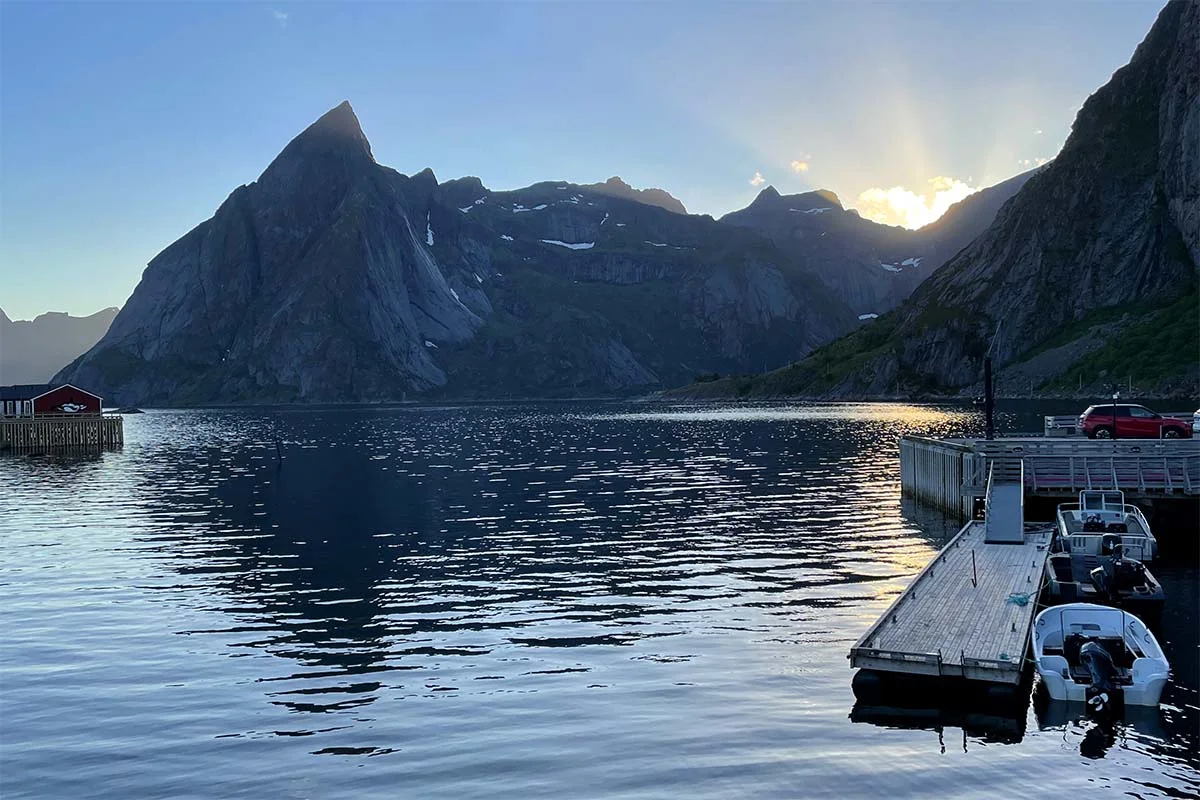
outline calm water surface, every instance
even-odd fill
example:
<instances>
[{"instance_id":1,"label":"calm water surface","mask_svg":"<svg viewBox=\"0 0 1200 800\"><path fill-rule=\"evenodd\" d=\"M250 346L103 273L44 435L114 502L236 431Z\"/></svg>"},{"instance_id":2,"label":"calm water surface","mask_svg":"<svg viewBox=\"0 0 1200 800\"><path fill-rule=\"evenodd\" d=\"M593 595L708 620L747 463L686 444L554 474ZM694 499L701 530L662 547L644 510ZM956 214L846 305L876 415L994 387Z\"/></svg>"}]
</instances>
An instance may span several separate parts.
<instances>
[{"instance_id":1,"label":"calm water surface","mask_svg":"<svg viewBox=\"0 0 1200 800\"><path fill-rule=\"evenodd\" d=\"M320 410L154 412L127 418L124 450L88 456L0 457L0 793L5 797L683 797L1050 796L1195 796L1199 795L1196 531L1159 530L1178 544L1155 569L1171 594L1162 637L1175 671L1161 711L1134 715L1111 731L1036 701L1003 716L855 707L847 649L958 525L899 499L897 439L903 432L962 433L980 428L976 413L948 407L853 405L721 409L623 404ZM1007 428L1037 426L1033 411L1004 419Z\"/></svg>"}]
</instances>

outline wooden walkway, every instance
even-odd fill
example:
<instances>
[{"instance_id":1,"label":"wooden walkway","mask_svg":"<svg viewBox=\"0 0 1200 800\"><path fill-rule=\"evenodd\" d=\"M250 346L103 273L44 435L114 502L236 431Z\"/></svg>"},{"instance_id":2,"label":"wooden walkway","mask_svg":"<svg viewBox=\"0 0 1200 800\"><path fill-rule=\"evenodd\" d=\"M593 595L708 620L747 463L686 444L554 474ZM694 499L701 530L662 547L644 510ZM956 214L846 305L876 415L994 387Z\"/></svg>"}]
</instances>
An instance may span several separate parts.
<instances>
[{"instance_id":1,"label":"wooden walkway","mask_svg":"<svg viewBox=\"0 0 1200 800\"><path fill-rule=\"evenodd\" d=\"M851 667L929 676L951 676L994 683L1017 684L1021 677L1032 622L1043 580L1051 533L1050 526L1026 526L1023 544L985 543L985 524L981 521L969 522L914 580L850 651Z\"/></svg>"}]
</instances>

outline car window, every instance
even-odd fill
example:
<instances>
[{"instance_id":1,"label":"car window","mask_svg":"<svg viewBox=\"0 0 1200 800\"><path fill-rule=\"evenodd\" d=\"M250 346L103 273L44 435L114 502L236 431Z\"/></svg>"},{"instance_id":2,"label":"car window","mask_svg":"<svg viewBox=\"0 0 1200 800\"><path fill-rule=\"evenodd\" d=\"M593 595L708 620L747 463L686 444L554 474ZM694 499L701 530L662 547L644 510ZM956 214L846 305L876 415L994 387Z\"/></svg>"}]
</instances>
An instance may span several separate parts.
<instances>
[{"instance_id":1,"label":"car window","mask_svg":"<svg viewBox=\"0 0 1200 800\"><path fill-rule=\"evenodd\" d=\"M1127 406L1117 406L1115 410L1115 416L1123 418L1131 416L1130 412L1130 408Z\"/></svg>"},{"instance_id":2,"label":"car window","mask_svg":"<svg viewBox=\"0 0 1200 800\"><path fill-rule=\"evenodd\" d=\"M1088 406L1081 416L1088 416L1096 412L1096 406ZM1197 414L1200 415L1200 411L1198 411Z\"/></svg>"},{"instance_id":3,"label":"car window","mask_svg":"<svg viewBox=\"0 0 1200 800\"><path fill-rule=\"evenodd\" d=\"M1152 418L1156 416L1154 413L1140 406L1129 406L1129 412L1132 417L1141 418Z\"/></svg>"}]
</instances>

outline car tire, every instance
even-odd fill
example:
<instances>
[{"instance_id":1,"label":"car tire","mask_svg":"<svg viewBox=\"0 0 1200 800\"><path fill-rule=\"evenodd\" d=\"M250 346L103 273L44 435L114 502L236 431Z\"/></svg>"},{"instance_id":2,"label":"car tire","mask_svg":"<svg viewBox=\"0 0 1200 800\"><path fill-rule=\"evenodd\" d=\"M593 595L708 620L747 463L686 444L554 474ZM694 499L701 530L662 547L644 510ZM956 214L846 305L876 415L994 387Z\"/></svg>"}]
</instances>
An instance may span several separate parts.
<instances>
[{"instance_id":1,"label":"car tire","mask_svg":"<svg viewBox=\"0 0 1200 800\"><path fill-rule=\"evenodd\" d=\"M1112 428L1105 426L1100 426L1092 430L1089 438L1096 439L1112 439Z\"/></svg>"},{"instance_id":2,"label":"car tire","mask_svg":"<svg viewBox=\"0 0 1200 800\"><path fill-rule=\"evenodd\" d=\"M1172 427L1164 429L1162 435L1164 439L1176 439L1183 438L1184 434L1180 429Z\"/></svg>"}]
</instances>

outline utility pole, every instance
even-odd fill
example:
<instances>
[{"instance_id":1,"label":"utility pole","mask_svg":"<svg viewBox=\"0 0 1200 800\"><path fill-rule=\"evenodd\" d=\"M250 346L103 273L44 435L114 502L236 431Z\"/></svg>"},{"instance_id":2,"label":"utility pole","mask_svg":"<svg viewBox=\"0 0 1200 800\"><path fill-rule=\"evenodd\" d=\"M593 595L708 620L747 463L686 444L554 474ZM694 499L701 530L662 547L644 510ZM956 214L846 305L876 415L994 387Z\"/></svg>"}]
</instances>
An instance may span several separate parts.
<instances>
[{"instance_id":1,"label":"utility pole","mask_svg":"<svg viewBox=\"0 0 1200 800\"><path fill-rule=\"evenodd\" d=\"M994 423L995 405L994 389L993 384L992 354L1000 329L999 323L984 359L984 390L985 438L992 441L995 437L995 427Z\"/></svg>"}]
</instances>

